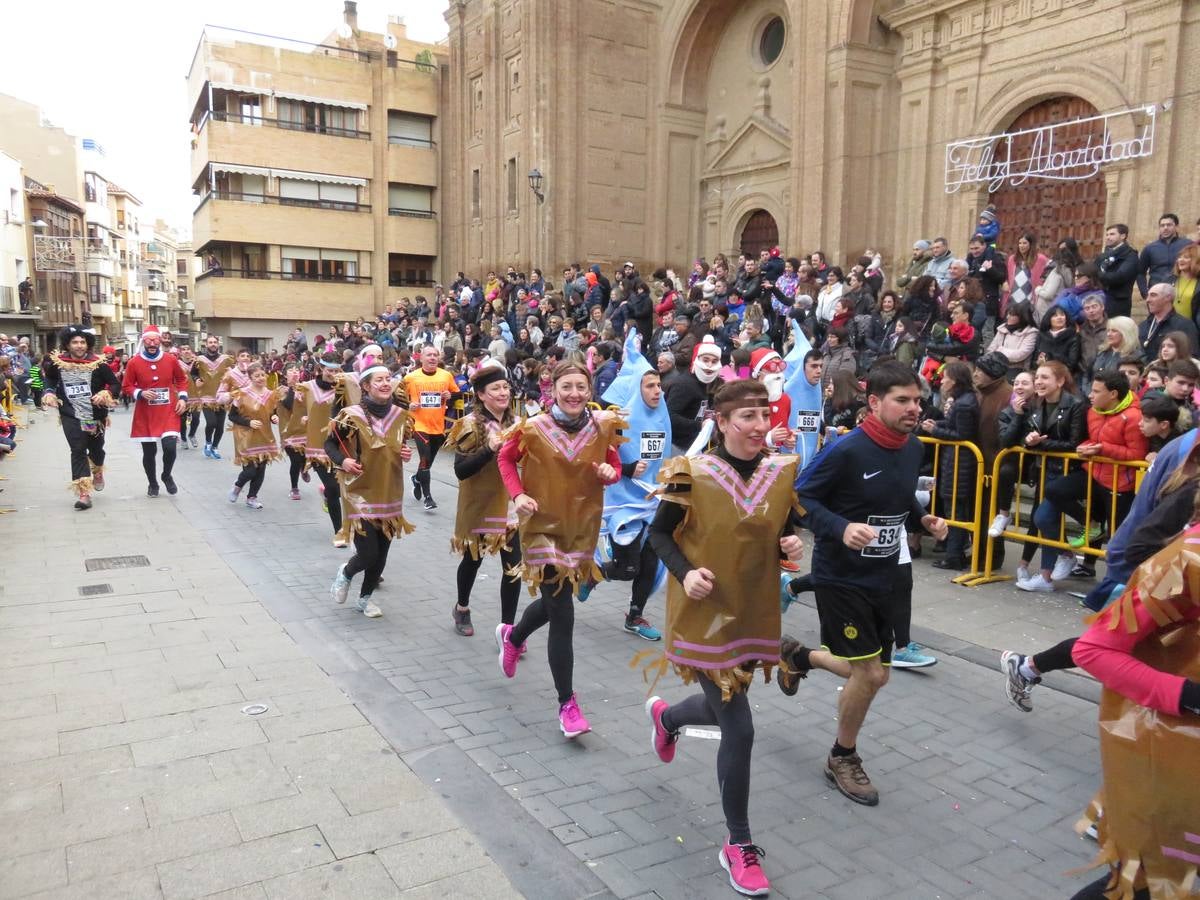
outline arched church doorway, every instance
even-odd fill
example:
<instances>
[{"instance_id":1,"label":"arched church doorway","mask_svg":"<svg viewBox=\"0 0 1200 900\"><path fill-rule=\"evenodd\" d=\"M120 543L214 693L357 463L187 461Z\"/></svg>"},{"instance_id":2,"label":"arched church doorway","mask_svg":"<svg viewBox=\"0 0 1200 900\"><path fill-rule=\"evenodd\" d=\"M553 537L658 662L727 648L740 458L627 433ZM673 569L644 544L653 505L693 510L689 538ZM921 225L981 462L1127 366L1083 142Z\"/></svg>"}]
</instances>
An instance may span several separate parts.
<instances>
[{"instance_id":1,"label":"arched church doorway","mask_svg":"<svg viewBox=\"0 0 1200 900\"><path fill-rule=\"evenodd\" d=\"M775 218L766 210L758 209L751 214L742 229L739 245L740 252L756 258L762 249L769 249L779 244L779 231Z\"/></svg>"},{"instance_id":2,"label":"arched church doorway","mask_svg":"<svg viewBox=\"0 0 1200 900\"><path fill-rule=\"evenodd\" d=\"M1028 230L1037 236L1040 250L1052 257L1058 241L1066 237L1076 238L1084 258L1091 258L1102 248L1105 223L1107 192L1103 173L1097 173L1085 179L1074 181L1051 181L1034 178L1020 185L1005 185L990 195L989 200L996 207L1002 226L999 247L1008 253L1014 250L1019 236ZM1060 96L1042 101L1021 113L1005 130L1012 132L1098 115L1096 108L1086 100L1072 96ZM1013 153L1015 157L1025 156L1034 139L1034 135L1025 135L1014 142ZM1060 136L1069 144L1076 135L1067 129ZM1081 135L1086 137L1093 129L1088 126L1077 127Z\"/></svg>"}]
</instances>

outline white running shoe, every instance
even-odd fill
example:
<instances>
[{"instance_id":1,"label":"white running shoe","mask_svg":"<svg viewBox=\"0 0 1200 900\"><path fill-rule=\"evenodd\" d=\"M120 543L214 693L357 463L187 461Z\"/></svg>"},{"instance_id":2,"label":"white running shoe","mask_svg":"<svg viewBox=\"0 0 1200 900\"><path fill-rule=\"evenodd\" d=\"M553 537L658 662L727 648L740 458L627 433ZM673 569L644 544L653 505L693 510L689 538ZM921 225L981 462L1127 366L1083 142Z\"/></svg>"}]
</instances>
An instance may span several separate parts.
<instances>
[{"instance_id":1,"label":"white running shoe","mask_svg":"<svg viewBox=\"0 0 1200 900\"><path fill-rule=\"evenodd\" d=\"M367 618L377 618L382 616L382 610L375 604L371 601L370 597L360 597L357 603L357 607Z\"/></svg>"},{"instance_id":2,"label":"white running shoe","mask_svg":"<svg viewBox=\"0 0 1200 900\"><path fill-rule=\"evenodd\" d=\"M1030 577L1030 573L1027 567L1023 564L1019 564L1017 568L1015 578L1016 582L1027 581Z\"/></svg>"},{"instance_id":3,"label":"white running shoe","mask_svg":"<svg viewBox=\"0 0 1200 900\"><path fill-rule=\"evenodd\" d=\"M346 602L351 581L344 575L344 566L339 566L337 573L330 589L331 595L337 604L343 604Z\"/></svg>"},{"instance_id":4,"label":"white running shoe","mask_svg":"<svg viewBox=\"0 0 1200 900\"><path fill-rule=\"evenodd\" d=\"M992 522L988 530L989 537L994 538L999 538L1007 528L1008 525L1011 520L1011 516L1004 513L998 513Z\"/></svg>"},{"instance_id":5,"label":"white running shoe","mask_svg":"<svg viewBox=\"0 0 1200 900\"><path fill-rule=\"evenodd\" d=\"M1052 582L1045 579L1043 575L1039 573L1026 580L1018 582L1016 586L1019 590L1030 592L1042 592L1049 593L1054 592L1055 588Z\"/></svg>"},{"instance_id":6,"label":"white running shoe","mask_svg":"<svg viewBox=\"0 0 1200 900\"><path fill-rule=\"evenodd\" d=\"M1051 576L1051 581L1059 581L1069 577L1076 563L1075 555L1071 554L1063 554L1058 557L1053 568Z\"/></svg>"}]
</instances>

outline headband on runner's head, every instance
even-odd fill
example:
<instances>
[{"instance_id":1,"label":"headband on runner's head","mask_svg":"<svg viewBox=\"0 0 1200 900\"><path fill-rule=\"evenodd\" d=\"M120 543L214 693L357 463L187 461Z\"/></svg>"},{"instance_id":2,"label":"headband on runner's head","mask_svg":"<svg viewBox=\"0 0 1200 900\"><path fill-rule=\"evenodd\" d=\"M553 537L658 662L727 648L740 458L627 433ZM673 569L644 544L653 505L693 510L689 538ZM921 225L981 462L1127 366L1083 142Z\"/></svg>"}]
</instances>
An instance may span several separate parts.
<instances>
[{"instance_id":1,"label":"headband on runner's head","mask_svg":"<svg viewBox=\"0 0 1200 900\"><path fill-rule=\"evenodd\" d=\"M341 369L341 364L337 362L333 361L318 360L318 364L324 368L329 369Z\"/></svg>"},{"instance_id":2,"label":"headband on runner's head","mask_svg":"<svg viewBox=\"0 0 1200 900\"><path fill-rule=\"evenodd\" d=\"M358 377L359 383L360 385L364 383L374 374L380 372L386 373L390 376L390 370L385 366L379 365L369 367L361 372Z\"/></svg>"}]
</instances>

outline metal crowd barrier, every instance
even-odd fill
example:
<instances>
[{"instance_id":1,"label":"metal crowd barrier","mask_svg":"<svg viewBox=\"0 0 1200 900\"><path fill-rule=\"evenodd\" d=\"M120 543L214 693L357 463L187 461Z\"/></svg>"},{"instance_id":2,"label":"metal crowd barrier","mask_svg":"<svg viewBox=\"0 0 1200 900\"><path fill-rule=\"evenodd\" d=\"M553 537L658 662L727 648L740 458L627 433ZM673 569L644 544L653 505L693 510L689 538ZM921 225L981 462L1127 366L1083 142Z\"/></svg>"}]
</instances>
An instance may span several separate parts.
<instances>
[{"instance_id":1,"label":"metal crowd barrier","mask_svg":"<svg viewBox=\"0 0 1200 900\"><path fill-rule=\"evenodd\" d=\"M955 583L971 586L980 576L980 554L982 529L979 513L984 497L984 488L987 481L982 454L979 448L971 442L946 440L925 436L918 436L922 443L934 447L933 479L934 483L931 493L930 513L942 517L950 527L962 528L970 533L971 549L969 570L951 579ZM965 508L965 502L959 498L959 474L963 453L969 453L975 460L976 472L973 502L969 509ZM942 472L943 458L947 451L947 447L953 453L950 476L952 483L948 510L939 510L939 498L938 484Z\"/></svg>"},{"instance_id":2,"label":"metal crowd barrier","mask_svg":"<svg viewBox=\"0 0 1200 900\"><path fill-rule=\"evenodd\" d=\"M1000 540L1030 543L1100 558L1104 556L1104 549L1091 547L1088 541L1080 548L1072 547L1066 539L1066 515L1060 515L1058 538L1027 535L1024 530L1037 507L1044 499L1048 461L1054 459L1063 460L1063 477L1069 472L1073 462L1081 465L1092 462L1112 465L1113 476L1107 522L1107 536L1111 536L1120 524L1117 520L1117 486L1123 469L1134 470L1134 494L1138 490L1149 465L1145 460L1116 460L1101 456L1083 457L1076 453L1045 452L1017 446L1002 450L994 461L990 478L992 487L987 516L980 522L991 522L997 514L999 477L1001 467L1010 457L1017 456L1017 473L1010 510L1012 517ZM1031 506L1029 518L1022 525L1020 488L1027 456L1041 459L1036 493ZM973 586L1014 579L1011 575L993 572L994 545L989 538L982 571L968 585ZM1096 483L1089 473L1083 505L1085 513L1083 525L1084 535L1088 535L1093 518L1093 491ZM979 559L978 545L973 556Z\"/></svg>"}]
</instances>

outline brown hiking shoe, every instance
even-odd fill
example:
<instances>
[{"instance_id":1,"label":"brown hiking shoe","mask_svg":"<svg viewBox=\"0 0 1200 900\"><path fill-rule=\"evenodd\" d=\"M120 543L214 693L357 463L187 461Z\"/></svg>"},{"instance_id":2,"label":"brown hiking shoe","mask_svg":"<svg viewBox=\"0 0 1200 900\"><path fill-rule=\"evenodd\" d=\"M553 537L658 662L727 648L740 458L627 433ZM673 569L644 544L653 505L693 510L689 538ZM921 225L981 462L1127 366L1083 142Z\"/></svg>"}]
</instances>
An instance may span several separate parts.
<instances>
[{"instance_id":1,"label":"brown hiking shoe","mask_svg":"<svg viewBox=\"0 0 1200 900\"><path fill-rule=\"evenodd\" d=\"M808 663L808 650L793 637L789 635L783 635L780 644L780 664L777 670L776 679L778 686L785 695L791 696L796 695L800 679L806 678L811 667Z\"/></svg>"},{"instance_id":2,"label":"brown hiking shoe","mask_svg":"<svg viewBox=\"0 0 1200 900\"><path fill-rule=\"evenodd\" d=\"M879 800L878 793L863 769L861 759L856 753L846 757L836 757L831 754L827 760L825 771L826 778L845 796L853 801L864 805L873 806L877 805Z\"/></svg>"}]
</instances>

